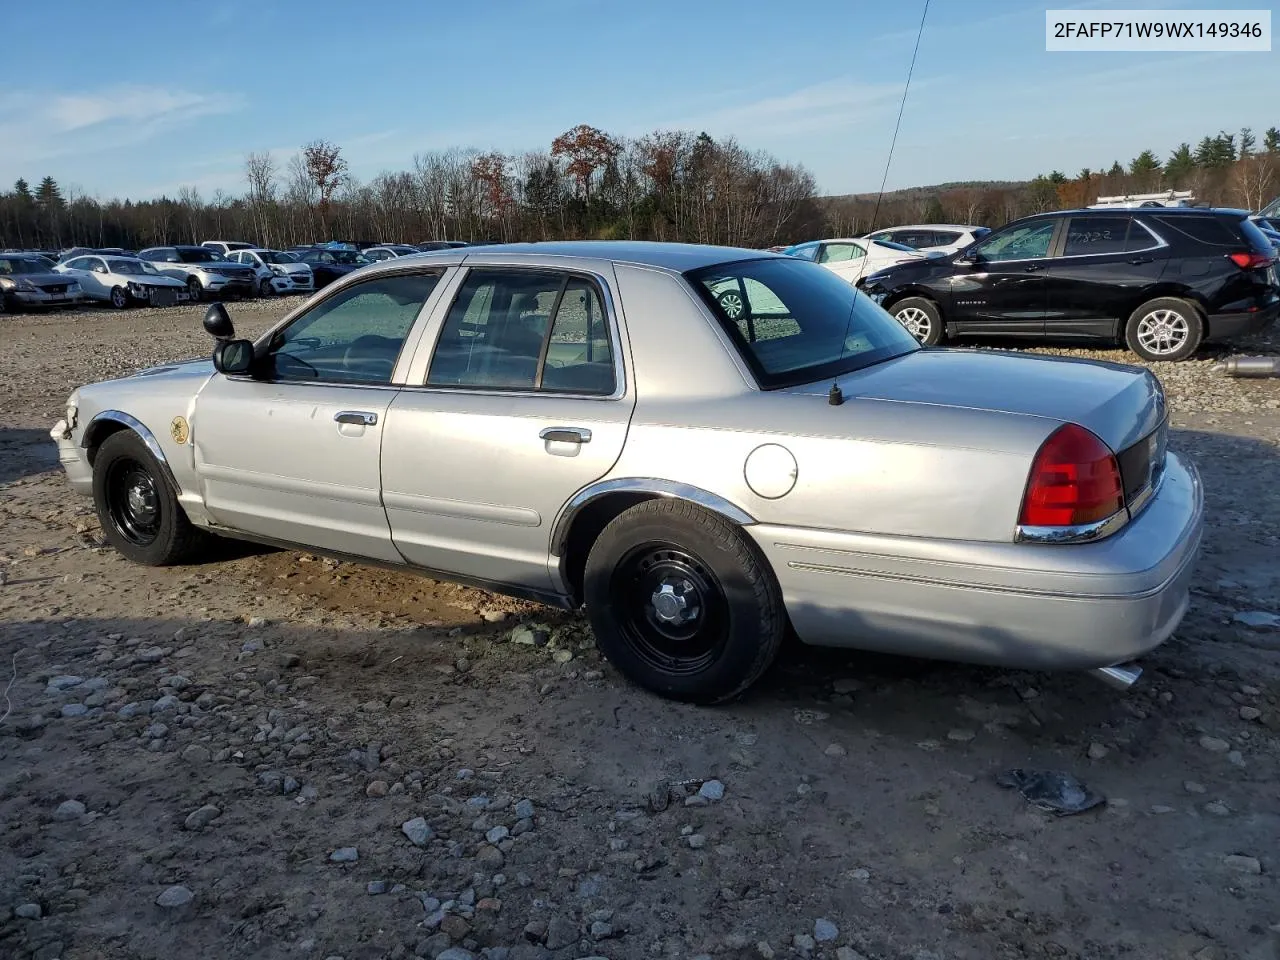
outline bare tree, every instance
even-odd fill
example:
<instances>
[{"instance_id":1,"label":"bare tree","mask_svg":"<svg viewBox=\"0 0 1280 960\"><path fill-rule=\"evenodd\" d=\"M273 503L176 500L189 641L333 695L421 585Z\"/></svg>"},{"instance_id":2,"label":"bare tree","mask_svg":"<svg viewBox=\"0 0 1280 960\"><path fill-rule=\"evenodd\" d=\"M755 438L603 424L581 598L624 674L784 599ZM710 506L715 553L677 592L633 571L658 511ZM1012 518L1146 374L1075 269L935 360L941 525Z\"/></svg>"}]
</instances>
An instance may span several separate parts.
<instances>
[{"instance_id":1,"label":"bare tree","mask_svg":"<svg viewBox=\"0 0 1280 960\"><path fill-rule=\"evenodd\" d=\"M245 176L248 186L248 202L253 218L255 231L259 241L270 247L272 239L270 230L269 215L270 208L275 202L277 189L275 161L269 153L251 153L247 155L245 162Z\"/></svg>"},{"instance_id":2,"label":"bare tree","mask_svg":"<svg viewBox=\"0 0 1280 960\"><path fill-rule=\"evenodd\" d=\"M316 140L302 147L302 155L308 174L318 193L321 222L322 229L327 229L330 205L336 192L349 180L347 162L341 155L341 151L339 147L324 140Z\"/></svg>"}]
</instances>

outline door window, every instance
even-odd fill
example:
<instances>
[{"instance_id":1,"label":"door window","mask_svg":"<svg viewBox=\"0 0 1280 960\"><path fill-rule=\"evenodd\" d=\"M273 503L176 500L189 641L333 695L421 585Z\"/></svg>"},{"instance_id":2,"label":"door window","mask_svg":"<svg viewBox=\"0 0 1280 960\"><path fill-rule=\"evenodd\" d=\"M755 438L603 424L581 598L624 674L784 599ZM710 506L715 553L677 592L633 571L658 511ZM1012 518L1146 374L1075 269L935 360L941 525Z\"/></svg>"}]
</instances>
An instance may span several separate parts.
<instances>
[{"instance_id":1,"label":"door window","mask_svg":"<svg viewBox=\"0 0 1280 960\"><path fill-rule=\"evenodd\" d=\"M837 243L822 244L819 262L826 263L843 262L858 258L864 255L863 251L853 244Z\"/></svg>"},{"instance_id":2,"label":"door window","mask_svg":"<svg viewBox=\"0 0 1280 960\"><path fill-rule=\"evenodd\" d=\"M1130 225L1126 240L1125 252L1137 252L1155 249L1160 246L1161 242L1140 220L1134 219L1130 221Z\"/></svg>"},{"instance_id":3,"label":"door window","mask_svg":"<svg viewBox=\"0 0 1280 960\"><path fill-rule=\"evenodd\" d=\"M272 337L266 359L270 379L288 381L377 384L388 384L405 340L440 277L439 272L378 278L350 286L324 300Z\"/></svg>"},{"instance_id":4,"label":"door window","mask_svg":"<svg viewBox=\"0 0 1280 960\"><path fill-rule=\"evenodd\" d=\"M432 358L426 384L433 386L459 386L608 395L615 387L613 357L606 317L597 286L588 279L554 271L471 270L450 310Z\"/></svg>"},{"instance_id":5,"label":"door window","mask_svg":"<svg viewBox=\"0 0 1280 960\"><path fill-rule=\"evenodd\" d=\"M108 270L104 262L98 258L88 258L88 269L93 272L106 274Z\"/></svg>"},{"instance_id":6,"label":"door window","mask_svg":"<svg viewBox=\"0 0 1280 960\"><path fill-rule=\"evenodd\" d=\"M994 262L1046 258L1058 220L1047 220L1017 226L993 234L976 247L976 251L984 260Z\"/></svg>"},{"instance_id":7,"label":"door window","mask_svg":"<svg viewBox=\"0 0 1280 960\"><path fill-rule=\"evenodd\" d=\"M1130 218L1122 216L1106 216L1104 217L1074 217L1069 220L1066 240L1063 252L1063 256L1083 256L1121 253L1125 251L1126 234L1129 227Z\"/></svg>"},{"instance_id":8,"label":"door window","mask_svg":"<svg viewBox=\"0 0 1280 960\"><path fill-rule=\"evenodd\" d=\"M955 243L961 238L961 234L957 232L945 231L934 231L932 234L932 241L931 246L947 246Z\"/></svg>"},{"instance_id":9,"label":"door window","mask_svg":"<svg viewBox=\"0 0 1280 960\"><path fill-rule=\"evenodd\" d=\"M67 269L74 270L85 271L90 269L90 258L83 257L79 257L66 262L63 266Z\"/></svg>"}]
</instances>

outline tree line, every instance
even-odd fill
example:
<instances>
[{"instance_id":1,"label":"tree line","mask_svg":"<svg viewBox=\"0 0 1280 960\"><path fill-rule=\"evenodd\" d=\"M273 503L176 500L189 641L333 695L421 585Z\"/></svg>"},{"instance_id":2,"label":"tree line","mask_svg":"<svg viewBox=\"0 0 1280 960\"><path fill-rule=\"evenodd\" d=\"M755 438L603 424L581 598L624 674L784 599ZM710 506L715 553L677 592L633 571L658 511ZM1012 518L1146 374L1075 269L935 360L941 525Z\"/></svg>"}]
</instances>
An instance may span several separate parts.
<instances>
[{"instance_id":1,"label":"tree line","mask_svg":"<svg viewBox=\"0 0 1280 960\"><path fill-rule=\"evenodd\" d=\"M138 248L165 243L196 243L206 239L245 239L276 247L338 238L412 242L437 239L516 241L576 238L664 240L760 247L828 236L852 235L905 222L951 222L995 226L1027 214L1085 205L1103 195L1192 189L1199 201L1258 209L1280 189L1280 129L1267 129L1260 145L1251 129L1204 136L1195 147L1183 142L1164 161L1147 149L1127 163L1080 171L1074 178L1055 170L1026 182L954 184L874 195L819 198L813 176L803 167L704 133L660 130L640 138L620 138L585 123L561 134L546 149L515 155L461 148L415 155L411 169L383 172L365 184L353 177L339 146L322 140L307 144L283 165L266 153L250 153L244 161L244 190L238 196L219 190L207 199L188 186L173 196L149 200L97 199L46 176L33 188L24 178L0 196L0 247L61 249L75 245Z\"/></svg>"}]
</instances>

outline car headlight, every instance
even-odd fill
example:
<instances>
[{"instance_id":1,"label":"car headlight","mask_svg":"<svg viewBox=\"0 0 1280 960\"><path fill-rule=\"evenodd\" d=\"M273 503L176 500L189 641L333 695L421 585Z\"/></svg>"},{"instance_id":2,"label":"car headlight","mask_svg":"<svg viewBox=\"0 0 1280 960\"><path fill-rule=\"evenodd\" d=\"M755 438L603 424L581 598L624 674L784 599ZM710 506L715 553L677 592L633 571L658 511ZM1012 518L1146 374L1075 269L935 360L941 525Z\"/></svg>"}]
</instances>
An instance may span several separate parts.
<instances>
[{"instance_id":1,"label":"car headlight","mask_svg":"<svg viewBox=\"0 0 1280 960\"><path fill-rule=\"evenodd\" d=\"M38 289L32 282L26 279L19 279L15 285L16 289L26 292L34 292Z\"/></svg>"},{"instance_id":2,"label":"car headlight","mask_svg":"<svg viewBox=\"0 0 1280 960\"><path fill-rule=\"evenodd\" d=\"M128 288L130 293L136 296L145 296L147 292L147 287L143 284L138 282L130 281L128 284Z\"/></svg>"},{"instance_id":3,"label":"car headlight","mask_svg":"<svg viewBox=\"0 0 1280 960\"><path fill-rule=\"evenodd\" d=\"M274 275L282 277L286 276L286 271L282 267L276 266L272 266L271 271Z\"/></svg>"},{"instance_id":4,"label":"car headlight","mask_svg":"<svg viewBox=\"0 0 1280 960\"><path fill-rule=\"evenodd\" d=\"M68 284L67 289L68 293L79 293L81 290L79 283L73 281Z\"/></svg>"}]
</instances>

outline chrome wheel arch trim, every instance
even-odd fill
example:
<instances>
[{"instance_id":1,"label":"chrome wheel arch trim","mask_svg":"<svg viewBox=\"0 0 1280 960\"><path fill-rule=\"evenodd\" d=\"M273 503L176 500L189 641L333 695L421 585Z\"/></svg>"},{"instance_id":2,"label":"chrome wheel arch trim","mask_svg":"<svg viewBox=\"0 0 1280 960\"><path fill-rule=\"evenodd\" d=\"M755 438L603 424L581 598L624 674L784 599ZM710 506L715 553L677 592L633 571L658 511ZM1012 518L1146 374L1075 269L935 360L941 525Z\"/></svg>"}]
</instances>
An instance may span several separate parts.
<instances>
[{"instance_id":1,"label":"chrome wheel arch trim","mask_svg":"<svg viewBox=\"0 0 1280 960\"><path fill-rule=\"evenodd\" d=\"M553 557L562 558L573 522L583 508L602 497L615 493L645 493L660 497L685 500L694 503L739 525L750 525L758 522L742 508L723 497L693 485L681 482L649 477L630 477L596 481L579 491L565 504L554 524L550 543Z\"/></svg>"},{"instance_id":2,"label":"chrome wheel arch trim","mask_svg":"<svg viewBox=\"0 0 1280 960\"><path fill-rule=\"evenodd\" d=\"M101 427L95 429L95 425L107 421L115 422L131 430L141 438L147 449L157 461L161 470L177 495L181 497L182 489L174 476L170 465L155 435L141 421L129 414L115 409L107 409L95 414L86 425L80 445L87 450L93 445L92 440L100 433Z\"/></svg>"}]
</instances>

